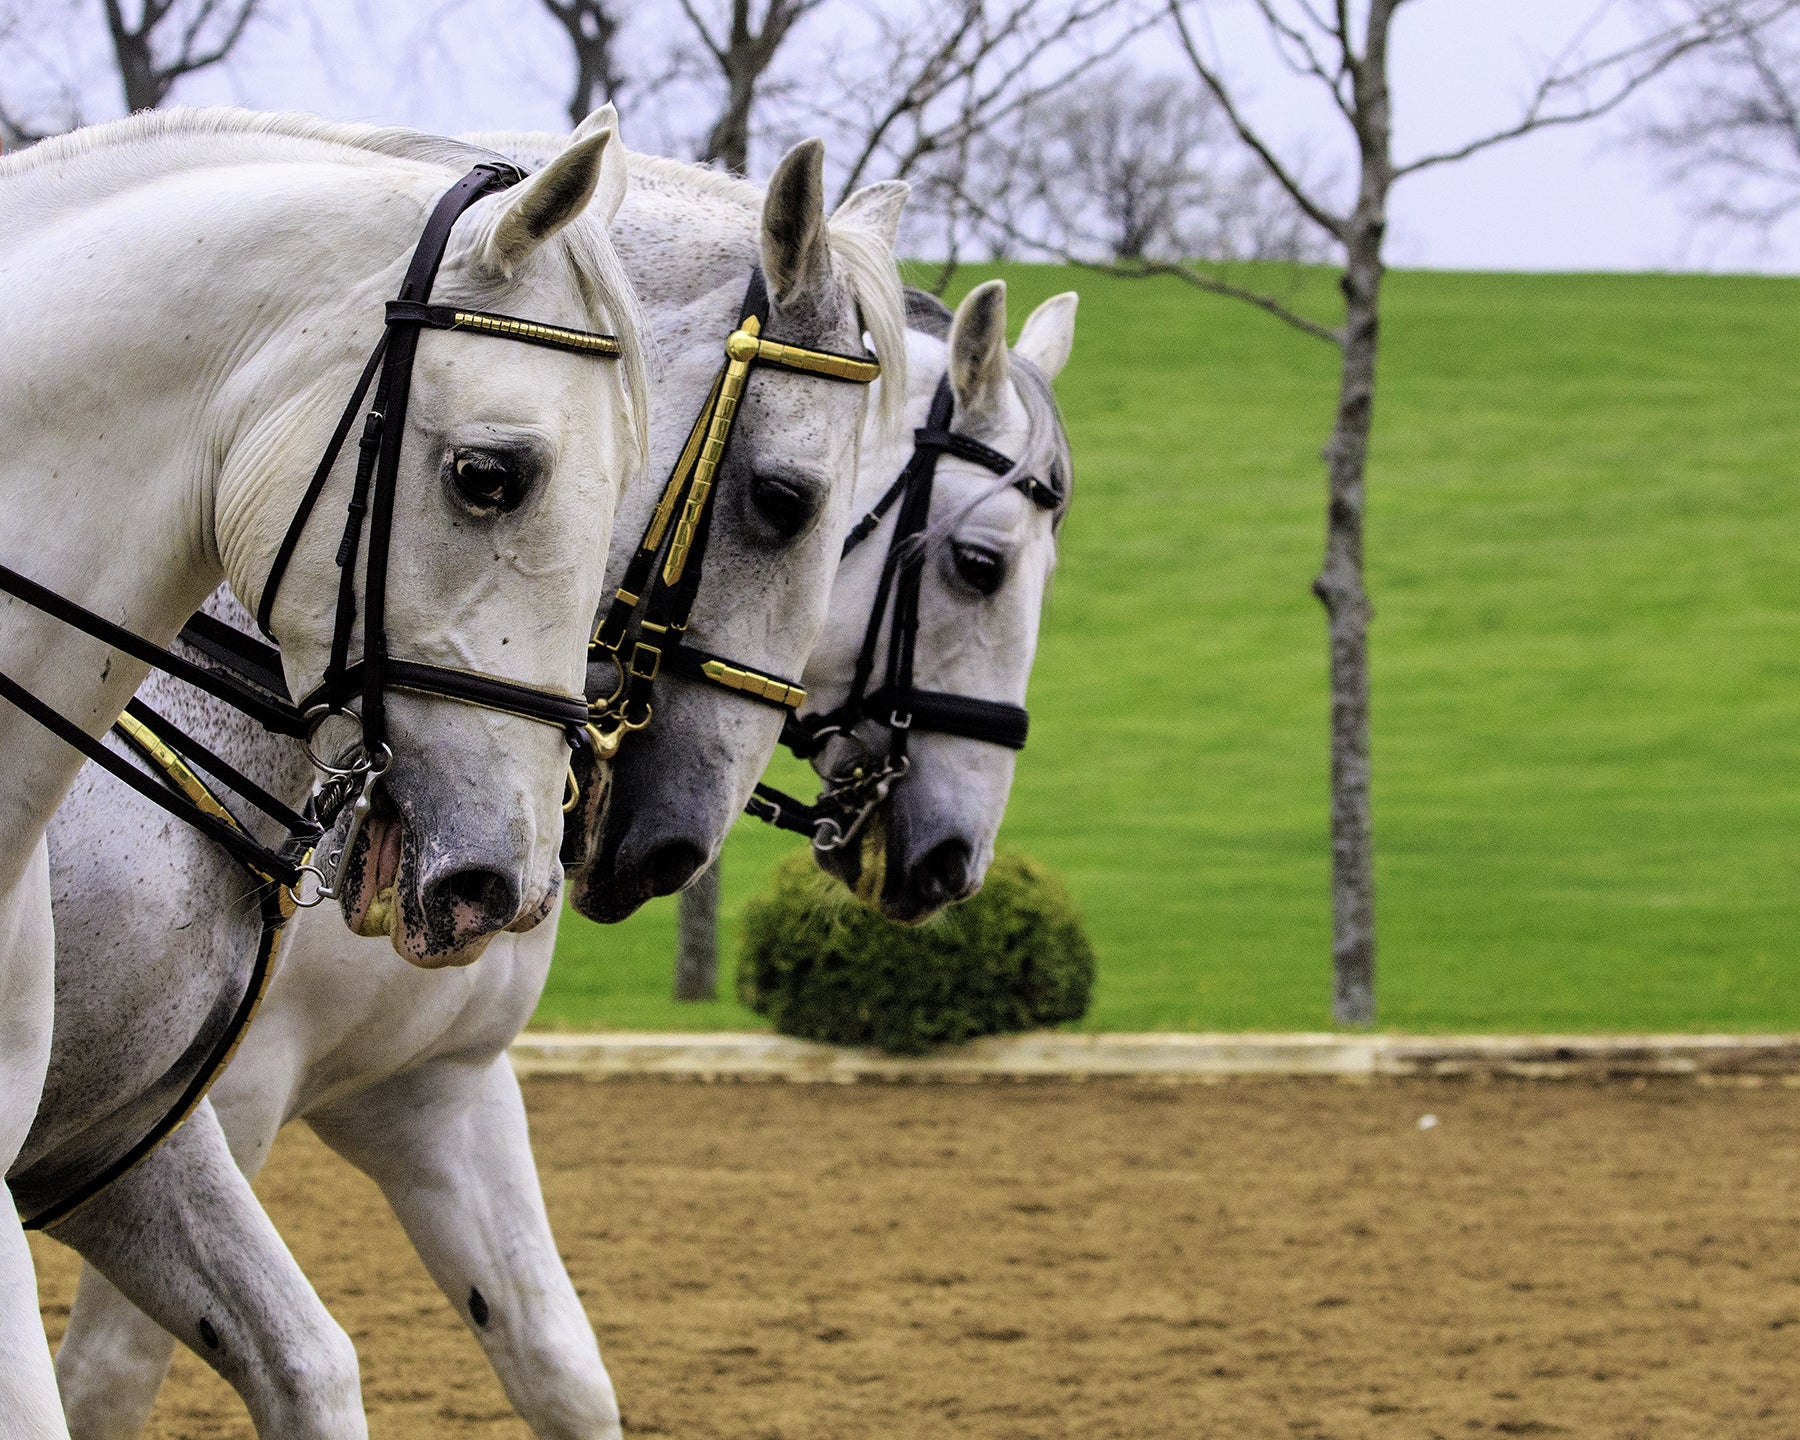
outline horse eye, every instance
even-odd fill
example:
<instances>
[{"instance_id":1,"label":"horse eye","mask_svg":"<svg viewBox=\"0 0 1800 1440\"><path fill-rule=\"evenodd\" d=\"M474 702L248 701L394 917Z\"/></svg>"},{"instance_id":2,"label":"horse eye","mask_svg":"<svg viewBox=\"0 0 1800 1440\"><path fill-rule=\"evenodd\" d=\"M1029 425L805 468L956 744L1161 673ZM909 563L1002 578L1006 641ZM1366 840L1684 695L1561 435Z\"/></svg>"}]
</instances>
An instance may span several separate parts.
<instances>
[{"instance_id":1,"label":"horse eye","mask_svg":"<svg viewBox=\"0 0 1800 1440\"><path fill-rule=\"evenodd\" d=\"M751 502L759 516L784 540L791 540L798 536L815 515L817 508L817 495L809 489L784 478L759 474L752 478L750 486Z\"/></svg>"},{"instance_id":2,"label":"horse eye","mask_svg":"<svg viewBox=\"0 0 1800 1440\"><path fill-rule=\"evenodd\" d=\"M952 547L953 562L958 575L968 584L983 595L992 595L1000 588L1006 576L1006 563L1001 555L986 548L970 544L954 543Z\"/></svg>"},{"instance_id":3,"label":"horse eye","mask_svg":"<svg viewBox=\"0 0 1800 1440\"><path fill-rule=\"evenodd\" d=\"M528 480L520 457L512 452L464 448L452 450L447 466L447 478L460 499L476 514L504 513L515 509L523 497Z\"/></svg>"}]
</instances>

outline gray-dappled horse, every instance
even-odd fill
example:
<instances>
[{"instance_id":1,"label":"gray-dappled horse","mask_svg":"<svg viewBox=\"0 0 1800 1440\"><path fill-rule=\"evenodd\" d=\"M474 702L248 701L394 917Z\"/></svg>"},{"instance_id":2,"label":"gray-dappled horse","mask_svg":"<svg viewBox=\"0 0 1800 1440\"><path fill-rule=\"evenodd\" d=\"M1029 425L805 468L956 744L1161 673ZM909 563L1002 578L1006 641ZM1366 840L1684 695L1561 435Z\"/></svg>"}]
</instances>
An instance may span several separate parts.
<instances>
[{"instance_id":1,"label":"gray-dappled horse","mask_svg":"<svg viewBox=\"0 0 1800 1440\"><path fill-rule=\"evenodd\" d=\"M591 1328L559 1265L537 1187L520 1097L503 1049L531 1013L551 960L555 923L494 940L476 967L427 974L398 961L385 941L357 938L334 913L296 916L257 1021L197 1119L223 1124L238 1163L254 1175L282 1122L297 1115L381 1185L430 1269L489 1353L515 1401L544 1435L616 1435L618 1414ZM891 248L905 187L874 186L825 217L817 144L790 153L764 192L697 167L633 155L629 193L611 231L642 302L662 364L654 386L650 474L625 499L609 565L617 587L705 408L758 266L768 294L766 336L801 350L861 354L865 330L904 375L904 319ZM770 674L797 674L818 637L856 480L870 390L822 375L753 366L718 470L703 572L685 632L690 644ZM265 931L244 872L200 837L169 831L155 810L86 776L51 831L64 963L97 980L120 969L195 977L192 993L224 1008L236 1000ZM574 818L575 901L624 913L713 855L774 746L784 711L717 684L666 674L655 681L652 723L624 737L614 760L611 805L598 805L605 777L586 771ZM144 1422L177 1336L233 1380L229 1350L279 1328L279 1319L224 1290L195 1306L191 1286L152 1307L165 1332L93 1269L85 1270L58 1365L73 1430L79 1437L134 1434ZM190 702L182 717L244 770L279 791L304 779L295 751L211 703ZM193 1122L76 1217L87 1226L141 1234L174 1204L158 1183ZM119 1045L112 1009L71 989L58 1013L58 1052ZM528 162L556 155L561 139L489 137ZM140 856L167 856L173 872L153 894L140 887ZM593 694L605 697L617 676L597 662ZM191 1036L196 1015L189 1004L171 1029ZM247 623L222 596L210 608Z\"/></svg>"},{"instance_id":2,"label":"gray-dappled horse","mask_svg":"<svg viewBox=\"0 0 1800 1440\"><path fill-rule=\"evenodd\" d=\"M872 440L863 474L893 479L875 492L862 491L835 587L830 622L804 673L809 700L786 734L827 783L813 807L759 786L756 814L810 836L818 863L893 920L917 924L978 889L989 865L1028 725L1024 702L1058 530L1072 497L1069 447L1050 385L1071 354L1077 296L1065 291L1035 309L1009 352L1004 281L990 281L973 290L953 314L927 294L908 292L910 371L937 381L910 394L906 435Z\"/></svg>"},{"instance_id":3,"label":"gray-dappled horse","mask_svg":"<svg viewBox=\"0 0 1800 1440\"><path fill-rule=\"evenodd\" d=\"M535 1008L550 959L538 935L498 941L474 970L422 975L335 932L301 923L244 1047L212 1094L239 1161L252 1173L261 1167L282 1124L298 1117L380 1184L437 1283L485 1348L515 1406L540 1438L617 1434L617 1409L592 1331L559 1257L536 1181L523 1105L504 1049ZM987 634L978 673L961 665L948 616L921 631L920 676L995 697L1021 699L1049 557L1053 516L1035 505L1026 514L995 493L992 473L945 466L933 563L974 567L975 579L946 580L940 603ZM987 287L964 304L956 340L948 340L948 314L919 308L921 329L907 333L911 382L902 388L908 419L922 419L943 375L960 371L959 396L982 395L983 434L1067 485L1066 444L1042 380L1018 377L1053 375L1068 357L1074 314L1073 297L1060 297L1036 311L1005 372L1037 394L995 394L995 336L1004 337L1003 291ZM174 1342L90 1274L84 1277L59 1362L82 1440L134 1435L142 1427ZM895 475L911 446L871 417L866 426L855 510L866 511ZM840 650L853 652L867 623L868 585L854 581L845 605L842 571L826 626ZM939 764L992 766L987 753L948 747L921 750L914 780L930 784ZM998 809L976 822L961 808L945 819L946 828L966 826L972 851L999 825ZM948 547L979 546L1009 567L998 580ZM845 687L849 673L828 673L817 659L806 666L807 678ZM1004 633L1025 647L1021 657L990 653ZM654 288L645 295L654 324L661 308ZM979 792L1004 802L1004 782ZM988 608L1010 611L988 625L981 618Z\"/></svg>"},{"instance_id":4,"label":"gray-dappled horse","mask_svg":"<svg viewBox=\"0 0 1800 1440\"><path fill-rule=\"evenodd\" d=\"M142 116L47 142L0 162L0 341L16 373L0 393L7 447L0 457L0 560L79 607L87 634L111 621L160 646L222 581L254 605L290 525L315 503L364 538L368 568L334 562L338 528L324 512L296 536L269 620L289 689L302 696L333 673L334 644L364 656L363 675L450 673L578 711L587 610L601 593L602 553L626 475L640 460L619 365L597 359L599 322L628 327L592 283L611 263L602 224L583 214L600 183L610 127L585 126L535 178L470 171L470 146L405 133L223 109ZM554 904L568 746L562 728L414 692L371 683L362 702L381 711L383 759L359 761L395 849L393 883L412 920L395 927L395 945L420 964L469 961L493 933L533 923ZM80 768L79 756L18 706L35 699L95 737L118 717L148 668L50 618L42 601L0 604L0 668L21 687L0 720L0 1164L17 1173L49 1064L54 996L48 824ZM262 1420L287 1434L362 1434L353 1356L227 1160L216 1123L186 1128L165 1168L198 1164L211 1179L181 1202L234 1212L268 1266L259 1283L286 1304ZM0 1424L9 1438L65 1434L23 1234L9 1202L0 1229ZM365 530L349 500L353 456L308 486L382 335L396 374L405 355L409 421L372 441L375 512ZM413 298L524 316L551 334L588 337L584 352L435 333L423 305L400 328L385 309L430 243L439 271ZM143 1269L192 1267L178 1222L151 1236L81 1227L79 1216L63 1233L128 1286ZM288 1407L280 1352L288 1335L308 1341L334 1378L304 1418ZM125 855L140 894L169 878L155 846ZM201 1273L168 1320L194 1334L210 1279ZM463 462L505 478L502 498L472 486ZM392 642L393 666L350 640ZM102 1111L120 1098L88 1087ZM385 606L383 628L359 623Z\"/></svg>"}]
</instances>

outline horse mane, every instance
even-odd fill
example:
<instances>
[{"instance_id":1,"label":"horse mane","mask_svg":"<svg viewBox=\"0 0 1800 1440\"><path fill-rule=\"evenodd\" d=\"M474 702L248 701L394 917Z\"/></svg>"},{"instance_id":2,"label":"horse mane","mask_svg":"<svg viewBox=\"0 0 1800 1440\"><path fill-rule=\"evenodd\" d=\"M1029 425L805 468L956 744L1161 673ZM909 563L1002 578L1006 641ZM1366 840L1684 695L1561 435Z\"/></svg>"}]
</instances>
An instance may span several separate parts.
<instances>
[{"instance_id":1,"label":"horse mane","mask_svg":"<svg viewBox=\"0 0 1800 1440\"><path fill-rule=\"evenodd\" d=\"M333 145L376 155L450 167L491 157L467 142L408 129L328 120L297 112L263 112L228 106L178 107L139 112L121 119L89 125L39 142L0 159L0 176L17 175L47 166L63 167L129 144L168 139L206 139L226 136L275 137ZM211 157L194 155L195 165L210 163Z\"/></svg>"},{"instance_id":2,"label":"horse mane","mask_svg":"<svg viewBox=\"0 0 1800 1440\"><path fill-rule=\"evenodd\" d=\"M906 320L895 258L887 244L872 232L852 222L827 221L834 275L845 285L882 364L886 382L882 387L880 418L885 426L898 426L904 410L906 349L904 338ZM762 187L710 166L626 149L631 187L687 201L701 200L728 211L758 234L765 195ZM543 163L560 150L567 138L549 132L495 131L471 136L474 144L490 147L530 169Z\"/></svg>"},{"instance_id":3,"label":"horse mane","mask_svg":"<svg viewBox=\"0 0 1800 1440\"><path fill-rule=\"evenodd\" d=\"M484 161L499 161L505 158L476 143L400 127L332 121L296 112L262 112L222 106L148 111L69 132L0 159L0 180L47 169L61 179L102 164L126 146L160 141L273 138L334 147L378 159L399 160L461 173ZM636 296L602 225L578 222L565 226L554 238L573 271L592 327L611 330L618 339L639 463L648 453L648 387L643 318ZM178 161L162 174L221 162L197 145L184 166ZM129 172L130 179L144 179L146 172L138 165ZM489 303L493 297L470 297L473 303Z\"/></svg>"}]
</instances>

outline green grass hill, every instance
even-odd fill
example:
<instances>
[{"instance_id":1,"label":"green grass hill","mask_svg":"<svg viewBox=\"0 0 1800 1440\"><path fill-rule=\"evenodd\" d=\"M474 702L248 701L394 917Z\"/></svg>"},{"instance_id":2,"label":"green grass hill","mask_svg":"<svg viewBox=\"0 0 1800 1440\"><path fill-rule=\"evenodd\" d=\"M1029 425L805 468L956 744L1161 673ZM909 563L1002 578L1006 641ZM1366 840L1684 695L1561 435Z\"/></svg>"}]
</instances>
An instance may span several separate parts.
<instances>
[{"instance_id":1,"label":"green grass hill","mask_svg":"<svg viewBox=\"0 0 1800 1440\"><path fill-rule=\"evenodd\" d=\"M1800 1030L1800 279L1395 273L1389 283L1369 509L1382 1026L1412 1030ZM1055 866L1083 908L1100 960L1092 1029L1321 1029L1330 1023L1323 616L1309 592L1322 538L1322 445L1334 395L1334 352L1246 307L1162 281L1121 281L1041 265L965 269L956 293L998 272L1009 280L1014 329L1037 301L1068 287L1083 292L1075 355L1059 386L1075 448L1076 490L1031 691L1033 741L1022 757L1004 838ZM674 905L666 900L610 930L567 916L539 1023L617 1028L750 1027L758 1021L732 1002L679 1006L668 1000ZM744 821L726 853L727 951L735 949L735 910L796 840ZM1329 315L1327 276L1278 272L1258 277Z\"/></svg>"}]
</instances>

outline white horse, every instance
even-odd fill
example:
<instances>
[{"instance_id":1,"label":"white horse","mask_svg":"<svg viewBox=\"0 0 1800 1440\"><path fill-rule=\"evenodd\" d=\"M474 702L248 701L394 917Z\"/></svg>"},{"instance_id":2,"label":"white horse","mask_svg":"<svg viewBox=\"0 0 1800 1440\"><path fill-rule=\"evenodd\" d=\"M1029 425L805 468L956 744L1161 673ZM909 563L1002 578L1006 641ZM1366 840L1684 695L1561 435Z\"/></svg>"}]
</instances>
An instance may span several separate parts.
<instances>
[{"instance_id":1,"label":"white horse","mask_svg":"<svg viewBox=\"0 0 1800 1440\"><path fill-rule=\"evenodd\" d=\"M467 145L290 117L214 111L139 117L55 140L0 162L0 342L16 372L0 394L7 445L0 459L1 559L65 596L161 644L222 580L252 602L376 335L430 210L467 168ZM418 348L410 421L401 437L387 628L402 657L485 672L566 694L581 680L584 633L621 484L638 457L617 366L563 352L463 336L423 335ZM392 695L393 763L381 787L387 834L399 838L396 892L412 919L395 925L394 943L409 959L436 964L472 960L489 934L536 919L554 901L567 745L552 728L426 697ZM601 226L581 215L600 183L611 126L589 123L537 177L477 204L453 231L436 297L575 329L630 325L593 284L612 265ZM79 756L16 710L0 706L6 784L0 803L0 1164L11 1165L35 1113L51 1042L53 940L45 826L79 769ZM111 725L147 669L14 601L0 609L0 669L95 735ZM0 1418L9 1437L65 1434L23 1235L8 1203L0 1232ZM322 676L334 627L334 526L307 527L272 612L289 685L302 694ZM507 504L464 491L465 465L507 478ZM343 513L349 465L336 470L320 504Z\"/></svg>"},{"instance_id":2,"label":"white horse","mask_svg":"<svg viewBox=\"0 0 1800 1440\"><path fill-rule=\"evenodd\" d=\"M186 1137L228 1115L236 1160L254 1175L282 1121L297 1113L382 1184L419 1248L519 1398L552 1434L616 1434L617 1412L591 1330L566 1280L540 1294L532 1277L556 1264L505 1046L528 1018L550 962L555 925L495 939L476 968L425 974L349 933L337 916L309 911L294 919L279 970L231 1074L245 1077L55 1233L158 1235L184 1206ZM101 776L85 775L51 831L61 943L56 1058L21 1185L46 1200L143 1133L186 1073L170 1061L203 1049L243 990L263 929L241 867ZM905 187L885 184L860 193L826 221L817 144L792 151L763 193L695 167L634 155L629 199L612 226L665 361L655 387L651 473L628 497L614 542L614 582L709 389L755 266L763 267L772 297L769 333L789 343L856 352L867 329L904 374L904 320L891 249ZM779 371L755 372L729 443L691 635L696 644L779 673L798 673L817 637L851 500L868 390ZM185 1264L158 1255L117 1287L85 1270L58 1369L73 1430L81 1436L134 1434L148 1412L176 1334L237 1386L264 1429L270 1390L300 1389L334 1358L312 1335L298 1336L243 1264L242 1224L184 1236ZM774 747L781 712L674 676L658 682L653 725L624 742L606 828L675 835L709 858ZM283 795L305 780L296 750L206 701L182 717L240 768ZM107 1087L108 1107L90 1092L90 1053L130 1054L159 1039L176 1042ZM121 975L145 975L139 1024L119 1023ZM148 853L166 867L167 883L146 892L138 869ZM604 828L596 810L586 839L595 851Z\"/></svg>"},{"instance_id":3,"label":"white horse","mask_svg":"<svg viewBox=\"0 0 1800 1440\"><path fill-rule=\"evenodd\" d=\"M1043 603L1055 559L1055 537L1072 492L1068 444L1050 385L1071 355L1078 296L1067 291L1035 308L1008 352L1005 282L989 281L971 292L953 314L927 294L908 292L912 373L948 377L953 403L951 428L1013 463L1002 476L951 453L940 457L925 531L913 680L920 691L1023 707ZM917 923L979 888L991 859L1014 774L1016 751L985 740L920 727L909 736L908 771L866 823L859 843L813 851L822 866L897 922ZM826 714L843 703L878 590L898 507L843 560L833 592L832 621L804 671L809 714ZM865 719L826 746L812 761L822 777L839 774L854 758L878 770L894 733L877 719ZM908 432L925 425L935 387L915 385L908 399ZM875 476L891 475L905 457L888 452L877 461ZM877 676L885 663L892 630L884 630L873 654Z\"/></svg>"},{"instance_id":4,"label":"white horse","mask_svg":"<svg viewBox=\"0 0 1800 1440\"><path fill-rule=\"evenodd\" d=\"M513 1404L537 1436L565 1440L618 1434L617 1406L590 1324L562 1265L541 1199L519 1090L504 1050L534 1010L551 958L539 935L496 941L477 970L422 974L322 926L301 923L243 1048L213 1090L212 1099L238 1159L251 1175L261 1168L282 1124L299 1118L380 1185L437 1283L487 1352ZM920 674L998 698L1021 699L1053 542L1051 516L1018 512L987 472L947 462L940 473L940 506L950 528L934 544L934 563L955 567L955 545L990 547L1007 562L1006 574L992 586L950 582L929 592L932 621L921 636ZM1072 344L1073 296L1057 297L1034 313L1009 364L1005 362L1003 289L987 286L963 305L954 338L947 344L936 316L922 309L925 332L910 332L906 414L919 419L947 365L988 440L1016 456L1066 468L1066 440L1043 395L1000 394L995 374L1049 376L1061 368ZM87 1270L57 1359L78 1440L123 1440L142 1429L175 1342ZM866 428L856 508L866 508L903 464L910 444L871 419ZM919 768L906 782L953 788L964 766L991 805L1005 790L976 773L994 758L962 747L922 749ZM867 588L839 576L822 650L853 650L867 620ZM965 806L945 823L965 827L973 854L990 844L998 810L974 822ZM971 626L986 632L982 659L964 667L952 632ZM115 805L85 822L137 832L138 818ZM809 663L808 679L841 686L847 677ZM1002 652L1009 633L1021 650ZM104 924L103 898L90 907Z\"/></svg>"}]
</instances>

